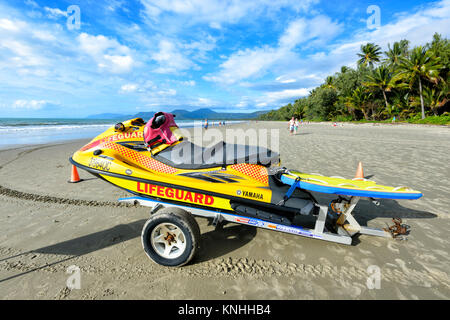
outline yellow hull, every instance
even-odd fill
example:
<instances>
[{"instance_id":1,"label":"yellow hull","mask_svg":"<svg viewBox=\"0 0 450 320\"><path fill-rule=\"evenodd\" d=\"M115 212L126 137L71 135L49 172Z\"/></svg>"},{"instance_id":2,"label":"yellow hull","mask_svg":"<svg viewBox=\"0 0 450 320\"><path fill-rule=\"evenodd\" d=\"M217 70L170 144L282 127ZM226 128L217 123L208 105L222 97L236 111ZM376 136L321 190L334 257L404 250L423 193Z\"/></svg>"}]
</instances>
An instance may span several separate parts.
<instances>
[{"instance_id":1,"label":"yellow hull","mask_svg":"<svg viewBox=\"0 0 450 320\"><path fill-rule=\"evenodd\" d=\"M127 132L117 133L113 127L104 132L74 154L72 160L74 164L100 176L107 181L133 193L155 198L167 199L190 204L225 210L231 210L229 198L240 199L262 203L271 204L272 198L272 191L269 184L268 168L259 165L249 164L239 164L229 165L225 168L219 167L200 170L201 175L199 180L199 170L192 170L178 169L164 164L154 159L149 151L145 150L136 151L125 146L142 140L143 125L134 130L130 120L124 122ZM101 154L95 156L94 151L101 149ZM217 183L211 183L206 179L215 179ZM176 190L183 190L186 192L181 197L181 191Z\"/></svg>"}]
</instances>

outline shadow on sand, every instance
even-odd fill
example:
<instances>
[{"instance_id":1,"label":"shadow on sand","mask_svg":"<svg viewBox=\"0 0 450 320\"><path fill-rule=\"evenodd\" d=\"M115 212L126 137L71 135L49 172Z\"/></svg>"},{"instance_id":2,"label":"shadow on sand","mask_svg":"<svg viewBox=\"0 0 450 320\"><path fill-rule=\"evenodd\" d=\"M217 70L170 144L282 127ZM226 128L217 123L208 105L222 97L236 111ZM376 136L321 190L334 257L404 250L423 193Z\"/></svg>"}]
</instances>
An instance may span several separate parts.
<instances>
[{"instance_id":1,"label":"shadow on sand","mask_svg":"<svg viewBox=\"0 0 450 320\"><path fill-rule=\"evenodd\" d=\"M384 199L380 201L380 205L376 206L368 201L361 201L360 207L358 208L360 213L361 221L363 223L366 218L365 222L372 220L376 218L392 218L394 217L404 219L430 219L438 217L436 214L427 211L417 210L402 206L399 202L395 200Z\"/></svg>"},{"instance_id":2,"label":"shadow on sand","mask_svg":"<svg viewBox=\"0 0 450 320\"><path fill-rule=\"evenodd\" d=\"M44 268L59 264L90 253L136 238L141 236L141 232L146 220L142 219L127 224L123 224L104 230L58 243L33 250L16 255L1 259L0 262L34 253L61 255L69 257L52 262L46 263L42 265L15 275L0 280L0 283L12 279L40 270ZM214 230L201 235L201 247L198 253L197 257L193 263L197 263L219 257L237 249L252 240L256 234L256 228L242 225L233 225L231 226L219 227Z\"/></svg>"},{"instance_id":3,"label":"shadow on sand","mask_svg":"<svg viewBox=\"0 0 450 320\"><path fill-rule=\"evenodd\" d=\"M380 205L378 206L365 199L361 199L354 210L354 215L356 219L361 225L366 226L368 221L378 218L390 218L413 219L430 219L438 217L433 213L421 210L417 210L402 206L397 200L387 199L379 199ZM315 195L320 203L323 205L328 205L330 201L337 198L337 196L319 194L321 195ZM399 200L403 202L407 200Z\"/></svg>"},{"instance_id":4,"label":"shadow on sand","mask_svg":"<svg viewBox=\"0 0 450 320\"><path fill-rule=\"evenodd\" d=\"M223 256L247 244L256 236L257 228L251 226L232 224L228 224L224 226L219 226L214 230L205 233L201 235L201 246L197 256L193 262L194 264L206 261Z\"/></svg>"},{"instance_id":5,"label":"shadow on sand","mask_svg":"<svg viewBox=\"0 0 450 320\"><path fill-rule=\"evenodd\" d=\"M4 279L0 279L0 283L29 273L64 262L68 261L77 257L121 243L140 236L142 228L147 220L143 219L126 224L122 224L115 227L65 241L52 245L40 248L9 257L1 259L0 262L29 254L36 253L62 255L68 255L69 257L53 262L47 263L43 265L9 277Z\"/></svg>"},{"instance_id":6,"label":"shadow on sand","mask_svg":"<svg viewBox=\"0 0 450 320\"><path fill-rule=\"evenodd\" d=\"M0 280L0 283L48 267L118 244L135 238L140 237L142 229L146 221L144 218L127 224L123 224L104 230L51 245L26 252L6 258L0 259L0 262L33 253L64 255L69 257L34 268L18 274ZM210 260L227 254L247 244L256 236L257 228L250 226L233 224L225 226L218 226L215 230L207 232L201 235L201 247L196 258L193 262L194 264ZM378 218L424 219L437 218L436 214L404 207L395 200L389 200L385 199L380 202L380 206L376 206L370 202L365 200L361 200L355 210L355 215L357 220L361 225L366 226L369 221ZM312 227L315 220L312 216L302 216L301 219L306 224L300 224L304 227ZM319 199L319 203L326 204L336 198L322 195ZM359 242L355 236L355 245Z\"/></svg>"}]
</instances>

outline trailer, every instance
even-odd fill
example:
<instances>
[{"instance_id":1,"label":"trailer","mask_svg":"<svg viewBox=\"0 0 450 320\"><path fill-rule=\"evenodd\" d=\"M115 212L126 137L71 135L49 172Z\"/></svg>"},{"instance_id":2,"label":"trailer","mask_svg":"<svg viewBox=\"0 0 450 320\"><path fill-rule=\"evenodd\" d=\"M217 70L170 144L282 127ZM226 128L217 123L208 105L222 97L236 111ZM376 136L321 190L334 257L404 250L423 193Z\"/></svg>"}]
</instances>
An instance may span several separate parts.
<instances>
[{"instance_id":1,"label":"trailer","mask_svg":"<svg viewBox=\"0 0 450 320\"><path fill-rule=\"evenodd\" d=\"M166 266L178 267L186 264L195 256L200 243L200 229L193 216L207 218L215 226L225 223L237 223L280 232L337 243L351 246L353 237L357 234L361 234L389 238L394 238L409 233L409 227L402 224L400 219L394 219L394 226L384 229L372 228L360 225L353 215L354 209L362 198L356 196L348 198L341 197L331 202L329 206L314 204L317 210L312 210L315 221L314 228L310 229L295 225L287 225L263 219L217 210L210 210L177 204L158 199L135 196L133 197L119 198L119 202L151 207L150 217L142 229L141 237L143 248L148 257L157 263ZM379 204L375 199L366 198L377 205Z\"/></svg>"}]
</instances>

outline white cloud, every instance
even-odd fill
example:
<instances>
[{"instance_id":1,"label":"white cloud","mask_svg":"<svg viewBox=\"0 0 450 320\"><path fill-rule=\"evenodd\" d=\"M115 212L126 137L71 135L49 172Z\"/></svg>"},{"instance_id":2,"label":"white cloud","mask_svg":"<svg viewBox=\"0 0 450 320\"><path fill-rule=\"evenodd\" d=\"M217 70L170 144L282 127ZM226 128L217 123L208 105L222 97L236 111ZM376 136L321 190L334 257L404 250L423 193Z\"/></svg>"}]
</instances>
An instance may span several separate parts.
<instances>
[{"instance_id":1,"label":"white cloud","mask_svg":"<svg viewBox=\"0 0 450 320\"><path fill-rule=\"evenodd\" d=\"M277 81L284 84L290 83L294 83L298 80L294 79L285 79L281 76L279 77L277 77L276 80Z\"/></svg>"},{"instance_id":2,"label":"white cloud","mask_svg":"<svg viewBox=\"0 0 450 320\"><path fill-rule=\"evenodd\" d=\"M5 31L17 32L24 28L26 25L26 23L22 21L13 21L5 18L1 18L3 19L0 19L0 29L7 30Z\"/></svg>"},{"instance_id":3,"label":"white cloud","mask_svg":"<svg viewBox=\"0 0 450 320\"><path fill-rule=\"evenodd\" d=\"M194 80L190 80L188 81L182 81L181 83L186 86L190 86L192 87L196 85L196 82Z\"/></svg>"},{"instance_id":4,"label":"white cloud","mask_svg":"<svg viewBox=\"0 0 450 320\"><path fill-rule=\"evenodd\" d=\"M288 48L291 47L295 47L299 43L303 41L307 40L308 35L306 33L306 28L307 24L305 23L305 19L298 19L298 20L291 22L286 30L279 40L279 46Z\"/></svg>"},{"instance_id":5,"label":"white cloud","mask_svg":"<svg viewBox=\"0 0 450 320\"><path fill-rule=\"evenodd\" d=\"M190 24L202 23L206 23L212 28L219 29L223 23L235 23L251 17L255 17L264 13L269 14L284 8L289 9L295 12L304 11L310 8L311 5L318 2L320 0L305 0L301 1L279 0L262 0L258 1L236 0L227 1L219 0L192 0L188 1L178 0L140 0L144 7L144 14L153 21L157 21L163 14L176 14L178 18L182 19Z\"/></svg>"},{"instance_id":6,"label":"white cloud","mask_svg":"<svg viewBox=\"0 0 450 320\"><path fill-rule=\"evenodd\" d=\"M217 39L208 34L198 41L193 41L189 43L181 45L181 48L185 49L186 53L193 56L193 58L198 60L205 61L207 58L206 54L216 48L216 43Z\"/></svg>"},{"instance_id":7,"label":"white cloud","mask_svg":"<svg viewBox=\"0 0 450 320\"><path fill-rule=\"evenodd\" d=\"M174 89L168 89L166 90L161 90L157 92L159 95L164 96L175 96L177 93L178 92Z\"/></svg>"},{"instance_id":8,"label":"white cloud","mask_svg":"<svg viewBox=\"0 0 450 320\"><path fill-rule=\"evenodd\" d=\"M39 6L35 1L31 0L26 0L25 3L25 4L30 6L34 8L39 8Z\"/></svg>"},{"instance_id":9,"label":"white cloud","mask_svg":"<svg viewBox=\"0 0 450 320\"><path fill-rule=\"evenodd\" d=\"M111 11L115 11L120 8L124 9L124 11L128 11L124 6L126 2L125 0L108 0L107 3L107 7L106 5L107 10Z\"/></svg>"},{"instance_id":10,"label":"white cloud","mask_svg":"<svg viewBox=\"0 0 450 320\"><path fill-rule=\"evenodd\" d=\"M264 75L268 69L273 68L277 63L285 64L293 58L298 59L293 49L299 45L314 38L316 42L323 42L336 36L342 29L341 25L324 16L318 16L311 19L298 19L290 22L284 33L280 36L277 47L264 46L259 48L240 50L234 53L224 62L220 66L220 71L215 75L205 75L205 80L228 84L232 84L245 79ZM292 67L289 62L288 68Z\"/></svg>"},{"instance_id":11,"label":"white cloud","mask_svg":"<svg viewBox=\"0 0 450 320\"><path fill-rule=\"evenodd\" d=\"M299 89L289 89L281 91L273 92L267 92L264 97L264 100L268 101L269 103L272 102L279 101L277 100L290 99L297 98L307 96L309 93L313 88L301 88Z\"/></svg>"},{"instance_id":12,"label":"white cloud","mask_svg":"<svg viewBox=\"0 0 450 320\"><path fill-rule=\"evenodd\" d=\"M239 102L239 103L236 104L235 107L241 109L248 107L251 101L251 99L247 96L242 96Z\"/></svg>"},{"instance_id":13,"label":"white cloud","mask_svg":"<svg viewBox=\"0 0 450 320\"><path fill-rule=\"evenodd\" d=\"M189 69L195 66L195 64L182 54L173 42L166 39L159 41L159 51L152 55L152 59L159 63L159 67L153 71L159 73L174 73L185 70Z\"/></svg>"},{"instance_id":14,"label":"white cloud","mask_svg":"<svg viewBox=\"0 0 450 320\"><path fill-rule=\"evenodd\" d=\"M228 60L224 62L220 65L221 71L216 75L208 75L203 78L206 80L228 84L232 84L238 81L259 75L260 75L277 60L282 57L282 52L276 49L268 47L263 47L263 48L239 50L238 52L231 55Z\"/></svg>"},{"instance_id":15,"label":"white cloud","mask_svg":"<svg viewBox=\"0 0 450 320\"><path fill-rule=\"evenodd\" d=\"M397 19L374 30L363 29L355 33L353 37L339 43L328 46L328 52L321 52L309 57L309 72L320 71L323 78L339 70L344 65L352 67L356 66L357 54L360 50L360 46L369 42L373 42L381 46L383 50L387 50L387 44L404 39L409 40L411 47L422 45L432 40L433 34L437 32L446 37L450 37L450 0L444 0L412 13L398 15Z\"/></svg>"},{"instance_id":16,"label":"white cloud","mask_svg":"<svg viewBox=\"0 0 450 320\"><path fill-rule=\"evenodd\" d=\"M214 103L214 101L208 98L204 98L200 97L197 100L197 105L206 106L212 106Z\"/></svg>"},{"instance_id":17,"label":"white cloud","mask_svg":"<svg viewBox=\"0 0 450 320\"><path fill-rule=\"evenodd\" d=\"M50 31L44 30L32 30L32 36L37 39L44 41L55 41L56 39L55 35L53 35Z\"/></svg>"},{"instance_id":18,"label":"white cloud","mask_svg":"<svg viewBox=\"0 0 450 320\"><path fill-rule=\"evenodd\" d=\"M128 47L119 44L116 39L111 39L102 35L95 36L85 33L81 33L78 37L79 42L82 50L91 55L96 56L100 55L109 50L124 54L128 54L130 50Z\"/></svg>"},{"instance_id":19,"label":"white cloud","mask_svg":"<svg viewBox=\"0 0 450 320\"><path fill-rule=\"evenodd\" d=\"M8 63L12 63L16 67L29 67L42 66L48 63L45 58L36 53L34 49L29 45L18 40L7 39L0 39L0 49L4 48L8 49L11 53L7 59Z\"/></svg>"},{"instance_id":20,"label":"white cloud","mask_svg":"<svg viewBox=\"0 0 450 320\"><path fill-rule=\"evenodd\" d=\"M412 45L419 45L429 41L434 33L438 32L446 36L450 35L450 0L444 0L437 3L431 4L425 8L414 13L402 14L394 21L370 32L365 30L361 32L357 33L354 40L358 42L374 42L386 48L389 42L399 41L401 39L409 39Z\"/></svg>"},{"instance_id":21,"label":"white cloud","mask_svg":"<svg viewBox=\"0 0 450 320\"><path fill-rule=\"evenodd\" d=\"M309 19L300 18L291 22L286 30L279 40L279 47L293 48L302 43L314 39L313 43L308 43L308 46L322 44L338 35L343 30L343 25L331 20L328 16L323 15L319 15Z\"/></svg>"},{"instance_id":22,"label":"white cloud","mask_svg":"<svg viewBox=\"0 0 450 320\"><path fill-rule=\"evenodd\" d=\"M210 28L215 29L221 30L220 29L222 28L220 24L216 22L212 22L209 24Z\"/></svg>"},{"instance_id":23,"label":"white cloud","mask_svg":"<svg viewBox=\"0 0 450 320\"><path fill-rule=\"evenodd\" d=\"M81 33L77 38L80 45L81 50L91 56L97 63L98 67L112 73L122 73L130 71L134 64L134 60L130 53L132 52L127 46L122 45L116 40L100 35L96 36L85 33Z\"/></svg>"},{"instance_id":24,"label":"white cloud","mask_svg":"<svg viewBox=\"0 0 450 320\"><path fill-rule=\"evenodd\" d=\"M139 85L130 83L131 84L128 84L122 85L119 91L121 93L128 93L135 92L138 88L138 86Z\"/></svg>"},{"instance_id":25,"label":"white cloud","mask_svg":"<svg viewBox=\"0 0 450 320\"><path fill-rule=\"evenodd\" d=\"M68 15L67 11L63 11L57 8L44 7L44 9L47 13L47 16L51 18L58 18L62 16L65 17L69 16Z\"/></svg>"},{"instance_id":26,"label":"white cloud","mask_svg":"<svg viewBox=\"0 0 450 320\"><path fill-rule=\"evenodd\" d=\"M46 9L29 0L26 7L0 1L0 81L4 87L0 95L0 100L9 101L8 108L14 104L17 112L31 110L49 110L50 100L58 100L63 94L76 112L95 101L99 109L118 101L117 105L136 104L150 106L212 106L247 108L264 108L280 106L308 93L309 89L323 82L326 76L338 71L342 65L355 63L360 45L370 41L386 47L387 43L407 38L415 45L430 41L433 33L437 31L448 37L450 28L450 0L432 2L387 21L377 30L350 29L342 35L342 26L320 12L303 13L314 1L263 0L258 2L231 0L224 1L176 0L141 0L146 4L137 19L131 22L121 15L127 6L123 0L99 4L91 9L97 16L95 24L76 32L66 30L64 6ZM116 32L118 36L100 35L98 30L105 30L106 23L108 32ZM218 87L201 80L202 74L204 79L227 85ZM232 23L240 23L234 28L229 28ZM199 67L208 71L201 74ZM213 101L219 96L224 101ZM154 83L145 83L150 78ZM286 29L278 32L280 26Z\"/></svg>"},{"instance_id":27,"label":"white cloud","mask_svg":"<svg viewBox=\"0 0 450 320\"><path fill-rule=\"evenodd\" d=\"M167 81L169 82L181 85L182 86L190 87L194 87L196 85L196 81L194 80L175 80L171 79Z\"/></svg>"},{"instance_id":28,"label":"white cloud","mask_svg":"<svg viewBox=\"0 0 450 320\"><path fill-rule=\"evenodd\" d=\"M279 91L272 91L266 92L262 95L255 98L251 98L246 96L235 106L238 108L255 107L259 109L266 109L270 106L275 108L287 103L292 102L301 97L307 96L313 87L309 88L287 89Z\"/></svg>"},{"instance_id":29,"label":"white cloud","mask_svg":"<svg viewBox=\"0 0 450 320\"><path fill-rule=\"evenodd\" d=\"M431 40L433 33L439 32L448 38L450 34L450 0L445 0L410 14L399 15L397 19L375 30L362 29L346 40L337 43L330 41L342 31L342 26L323 16L318 16L312 19L306 20L302 18L291 22L278 40L278 47L272 47L264 46L259 48L240 50L230 55L226 61L220 65L219 72L205 76L206 80L229 84L240 83L241 87L266 92L260 96L252 99L246 97L235 106L240 108L252 105L263 108L270 105L279 106L309 94L310 90L324 81L325 77L339 71L342 65L354 67L357 59L356 53L360 51L360 46L368 42L373 42L381 45L383 49L387 49L387 44L404 39L411 40L411 46L422 45ZM262 84L241 81L245 79L256 79L270 73L281 74L276 81ZM293 45L310 45L315 44L313 53L305 55L292 50Z\"/></svg>"},{"instance_id":30,"label":"white cloud","mask_svg":"<svg viewBox=\"0 0 450 320\"><path fill-rule=\"evenodd\" d=\"M243 96L239 102L234 107L242 109L249 107L255 107L261 109L267 109L268 106L278 107L283 104L291 102L301 97L307 96L313 87L309 88L288 89L276 91L269 91L265 93L254 98L247 96Z\"/></svg>"},{"instance_id":31,"label":"white cloud","mask_svg":"<svg viewBox=\"0 0 450 320\"><path fill-rule=\"evenodd\" d=\"M20 109L35 110L39 110L43 108L47 105L51 103L50 101L42 100L17 100L13 103L12 107L15 109Z\"/></svg>"},{"instance_id":32,"label":"white cloud","mask_svg":"<svg viewBox=\"0 0 450 320\"><path fill-rule=\"evenodd\" d=\"M102 68L106 68L109 71L115 73L121 73L130 71L134 62L132 57L128 55L123 56L121 55L108 55L106 54L102 57L109 63L105 63L101 62L97 65Z\"/></svg>"}]
</instances>

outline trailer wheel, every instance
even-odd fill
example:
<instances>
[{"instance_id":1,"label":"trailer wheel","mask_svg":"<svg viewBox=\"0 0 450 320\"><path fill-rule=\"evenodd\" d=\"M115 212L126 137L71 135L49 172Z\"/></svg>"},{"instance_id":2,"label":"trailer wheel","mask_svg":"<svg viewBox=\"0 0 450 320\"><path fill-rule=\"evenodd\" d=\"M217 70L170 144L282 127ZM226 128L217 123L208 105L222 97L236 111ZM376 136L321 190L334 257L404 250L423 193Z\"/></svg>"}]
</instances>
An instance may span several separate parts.
<instances>
[{"instance_id":1,"label":"trailer wheel","mask_svg":"<svg viewBox=\"0 0 450 320\"><path fill-rule=\"evenodd\" d=\"M179 267L188 263L194 256L199 246L200 236L200 230L198 225L193 216L184 210L172 207L168 207L160 210L147 221L143 228L141 237L143 248L149 258L161 265L175 267Z\"/></svg>"}]
</instances>

